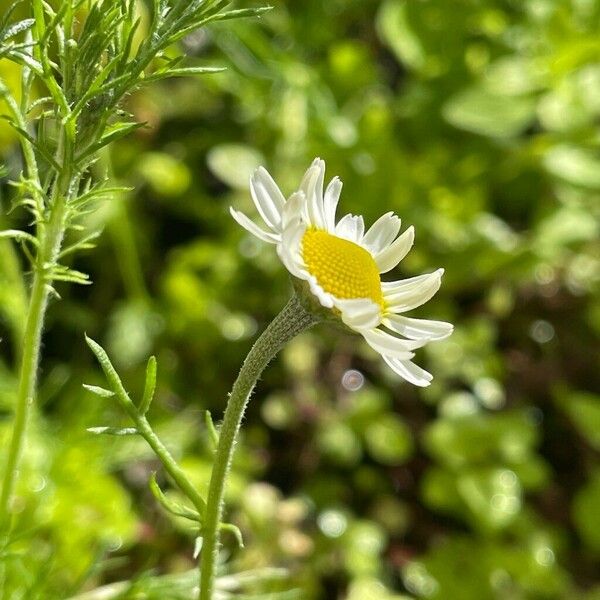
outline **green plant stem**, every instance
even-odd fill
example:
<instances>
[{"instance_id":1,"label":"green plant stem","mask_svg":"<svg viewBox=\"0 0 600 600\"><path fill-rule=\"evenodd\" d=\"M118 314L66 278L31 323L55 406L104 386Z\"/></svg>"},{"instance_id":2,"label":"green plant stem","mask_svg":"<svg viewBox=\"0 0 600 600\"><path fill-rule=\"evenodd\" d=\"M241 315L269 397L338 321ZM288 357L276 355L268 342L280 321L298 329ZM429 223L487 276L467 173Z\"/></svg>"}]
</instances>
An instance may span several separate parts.
<instances>
[{"instance_id":1,"label":"green plant stem","mask_svg":"<svg viewBox=\"0 0 600 600\"><path fill-rule=\"evenodd\" d=\"M249 398L263 370L284 345L298 334L316 323L318 318L304 309L297 296L294 296L258 339L250 351L233 386L219 433L219 441L212 471L202 532L203 541L200 562L200 600L213 600L216 562L218 557L219 531L223 509L223 499L227 477L230 467L237 435Z\"/></svg>"},{"instance_id":2,"label":"green plant stem","mask_svg":"<svg viewBox=\"0 0 600 600\"><path fill-rule=\"evenodd\" d=\"M182 491L193 503L200 516L204 513L205 507L204 501L194 486L192 485L187 476L152 429L149 424L146 418L138 415L135 419L136 427L141 435L150 446L174 481Z\"/></svg>"},{"instance_id":3,"label":"green plant stem","mask_svg":"<svg viewBox=\"0 0 600 600\"><path fill-rule=\"evenodd\" d=\"M66 212L65 198L57 193L49 222L39 226L43 229L39 233L42 244L38 253L26 320L18 388L15 409L15 415L0 499L0 534L5 533L10 525L10 501L14 492L30 409L34 399L44 320L50 289L47 279L48 266L55 264L64 237Z\"/></svg>"},{"instance_id":4,"label":"green plant stem","mask_svg":"<svg viewBox=\"0 0 600 600\"><path fill-rule=\"evenodd\" d=\"M94 352L119 403L135 424L137 431L147 442L159 459L169 474L178 486L194 505L201 517L205 511L205 502L189 480L184 472L152 429L145 416L141 414L125 389L120 378L103 348L90 338L85 338L88 344Z\"/></svg>"},{"instance_id":5,"label":"green plant stem","mask_svg":"<svg viewBox=\"0 0 600 600\"><path fill-rule=\"evenodd\" d=\"M63 168L56 174L47 221L42 221L37 224L36 238L40 241L35 263L33 280L26 319L18 387L15 408L15 416L0 498L0 536L5 535L10 528L10 502L14 491L31 408L35 395L45 315L51 288L51 272L57 262L66 229L67 222L68 201L74 193L80 176L72 171L73 144L65 129L60 138L56 155L62 159ZM28 157L28 147L24 144L23 149L29 173L37 176L37 169L34 156ZM15 108L15 119L19 111Z\"/></svg>"}]
</instances>

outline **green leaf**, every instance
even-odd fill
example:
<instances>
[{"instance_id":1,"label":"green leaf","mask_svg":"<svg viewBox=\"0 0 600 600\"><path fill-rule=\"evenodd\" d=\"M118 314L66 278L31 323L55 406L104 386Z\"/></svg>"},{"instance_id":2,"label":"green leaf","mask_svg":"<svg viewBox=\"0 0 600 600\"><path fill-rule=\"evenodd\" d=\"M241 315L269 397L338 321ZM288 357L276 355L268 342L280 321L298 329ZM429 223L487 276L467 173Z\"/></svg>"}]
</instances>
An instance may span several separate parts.
<instances>
[{"instance_id":1,"label":"green leaf","mask_svg":"<svg viewBox=\"0 0 600 600\"><path fill-rule=\"evenodd\" d=\"M111 197L116 195L130 192L134 188L123 186L115 186L109 187L98 186L76 198L69 203L69 205L80 209L92 201L111 198Z\"/></svg>"},{"instance_id":2,"label":"green leaf","mask_svg":"<svg viewBox=\"0 0 600 600\"><path fill-rule=\"evenodd\" d=\"M254 170L259 166L264 163L264 158L260 152L253 147L240 144L235 144L225 143L213 147L209 152L207 158L208 167L215 176L228 185L237 189L246 189L248 184L248 180Z\"/></svg>"},{"instance_id":3,"label":"green leaf","mask_svg":"<svg viewBox=\"0 0 600 600\"><path fill-rule=\"evenodd\" d=\"M222 21L227 20L243 18L254 18L259 17L266 13L271 11L274 8L271 6L262 6L264 7L249 8L233 10L221 13L216 16L216 20Z\"/></svg>"},{"instance_id":4,"label":"green leaf","mask_svg":"<svg viewBox=\"0 0 600 600\"><path fill-rule=\"evenodd\" d=\"M590 217L590 212L584 208L573 205L566 205L558 208L541 221L536 227L535 236L537 252L543 256L554 258L562 253L567 246L587 242L592 242L597 239L600 228L600 221Z\"/></svg>"},{"instance_id":5,"label":"green leaf","mask_svg":"<svg viewBox=\"0 0 600 600\"><path fill-rule=\"evenodd\" d=\"M128 135L132 132L146 126L145 122L141 123L135 122L127 122L123 123L119 123L113 126L101 137L99 141L89 146L76 157L76 162L79 163L87 158L91 157L104 147Z\"/></svg>"},{"instance_id":6,"label":"green leaf","mask_svg":"<svg viewBox=\"0 0 600 600\"><path fill-rule=\"evenodd\" d=\"M219 438L219 434L214 424L210 411L206 410L204 414L204 419L206 427L210 437L210 439L214 449L218 447Z\"/></svg>"},{"instance_id":7,"label":"green leaf","mask_svg":"<svg viewBox=\"0 0 600 600\"><path fill-rule=\"evenodd\" d=\"M31 113L33 110L39 106L46 104L51 104L53 100L52 97L48 96L44 96L44 97L39 98L34 101L28 106L27 110L27 114Z\"/></svg>"},{"instance_id":8,"label":"green leaf","mask_svg":"<svg viewBox=\"0 0 600 600\"><path fill-rule=\"evenodd\" d=\"M48 277L50 281L60 281L83 285L91 285L91 281L88 274L75 270L69 268L63 265L46 265L50 270Z\"/></svg>"},{"instance_id":9,"label":"green leaf","mask_svg":"<svg viewBox=\"0 0 600 600\"><path fill-rule=\"evenodd\" d=\"M536 429L524 413L515 411L498 414L475 414L452 418L439 419L431 423L422 435L422 441L428 453L442 464L454 469L459 469L470 463L491 463L499 458L507 462L521 462L529 458L537 441L538 433Z\"/></svg>"},{"instance_id":10,"label":"green leaf","mask_svg":"<svg viewBox=\"0 0 600 600\"><path fill-rule=\"evenodd\" d=\"M226 68L216 67L182 67L180 68L176 68L161 70L151 74L143 78L143 82L147 83L161 80L176 77L181 77L206 74L220 73L227 70Z\"/></svg>"},{"instance_id":11,"label":"green leaf","mask_svg":"<svg viewBox=\"0 0 600 600\"><path fill-rule=\"evenodd\" d=\"M0 238L7 238L14 239L18 241L26 241L33 244L35 247L39 246L38 240L32 235L26 232L19 230L4 230L0 232Z\"/></svg>"},{"instance_id":12,"label":"green leaf","mask_svg":"<svg viewBox=\"0 0 600 600\"><path fill-rule=\"evenodd\" d=\"M86 384L83 384L83 387L90 392L101 397L105 397L106 398L114 396L114 392L98 386Z\"/></svg>"},{"instance_id":13,"label":"green leaf","mask_svg":"<svg viewBox=\"0 0 600 600\"><path fill-rule=\"evenodd\" d=\"M418 36L409 22L407 3L399 0L389 0L383 3L378 13L376 23L379 36L384 43L388 45L399 61L417 70L421 69L425 65L426 57L426 52Z\"/></svg>"},{"instance_id":14,"label":"green leaf","mask_svg":"<svg viewBox=\"0 0 600 600\"><path fill-rule=\"evenodd\" d=\"M456 486L459 495L468 510L479 524L488 529L495 530L504 528L514 520L520 511L522 490L519 480L513 472L507 469L491 468L475 468L462 471L457 475Z\"/></svg>"},{"instance_id":15,"label":"green leaf","mask_svg":"<svg viewBox=\"0 0 600 600\"><path fill-rule=\"evenodd\" d=\"M129 411L133 408L135 410L118 374L114 368L105 350L95 341L85 335L85 341L96 357L112 389L115 393L117 398L123 407Z\"/></svg>"},{"instance_id":16,"label":"green leaf","mask_svg":"<svg viewBox=\"0 0 600 600\"><path fill-rule=\"evenodd\" d=\"M600 396L589 393L579 392L574 392L565 395L560 402L562 408L568 415L581 434L592 447L600 452Z\"/></svg>"},{"instance_id":17,"label":"green leaf","mask_svg":"<svg viewBox=\"0 0 600 600\"><path fill-rule=\"evenodd\" d=\"M549 150L544 158L544 165L550 173L574 185L580 186L594 190L600 190L600 154L585 149L574 145L560 144Z\"/></svg>"},{"instance_id":18,"label":"green leaf","mask_svg":"<svg viewBox=\"0 0 600 600\"><path fill-rule=\"evenodd\" d=\"M184 161L164 152L146 152L144 156L144 161L138 165L139 172L149 184L155 192L163 196L175 196L183 194L189 188L192 178L190 170Z\"/></svg>"},{"instance_id":19,"label":"green leaf","mask_svg":"<svg viewBox=\"0 0 600 600\"><path fill-rule=\"evenodd\" d=\"M365 438L367 447L371 455L378 461L384 464L394 465L398 465L404 462L411 456L414 446L410 430L406 424L398 417L392 414L385 414L372 421L368 426L365 432Z\"/></svg>"},{"instance_id":20,"label":"green leaf","mask_svg":"<svg viewBox=\"0 0 600 600\"><path fill-rule=\"evenodd\" d=\"M170 38L170 43L174 43L190 33L212 23L229 20L252 17L259 17L273 8L269 6L264 7L240 9L217 13L206 16L182 28L177 29Z\"/></svg>"},{"instance_id":21,"label":"green leaf","mask_svg":"<svg viewBox=\"0 0 600 600\"><path fill-rule=\"evenodd\" d=\"M504 96L516 96L538 91L544 88L546 81L545 73L539 69L534 60L528 57L518 56L505 56L490 64L485 73L485 83L486 87L490 92Z\"/></svg>"},{"instance_id":22,"label":"green leaf","mask_svg":"<svg viewBox=\"0 0 600 600\"><path fill-rule=\"evenodd\" d=\"M503 96L489 91L482 87L474 86L453 96L443 107L443 116L451 124L458 128L485 136L496 137L512 137L521 133L525 128L531 124L535 116L535 101L534 97L514 96Z\"/></svg>"},{"instance_id":23,"label":"green leaf","mask_svg":"<svg viewBox=\"0 0 600 600\"><path fill-rule=\"evenodd\" d=\"M225 531L231 533L235 538L239 548L244 548L244 544L243 537L241 530L236 526L230 523L220 523L219 528L221 531Z\"/></svg>"},{"instance_id":24,"label":"green leaf","mask_svg":"<svg viewBox=\"0 0 600 600\"><path fill-rule=\"evenodd\" d=\"M143 396L139 408L140 415L145 415L149 409L155 393L157 372L157 362L155 356L151 356L147 362L146 371L145 384Z\"/></svg>"},{"instance_id":25,"label":"green leaf","mask_svg":"<svg viewBox=\"0 0 600 600\"><path fill-rule=\"evenodd\" d=\"M433 467L428 470L422 482L422 495L425 503L435 509L461 518L484 531L494 531L504 529L518 517L521 509L523 488L519 479L513 471L492 466L468 466L455 471L448 469Z\"/></svg>"},{"instance_id":26,"label":"green leaf","mask_svg":"<svg viewBox=\"0 0 600 600\"><path fill-rule=\"evenodd\" d=\"M27 18L29 19L24 19L15 23L6 29L0 32L0 43L4 42L9 39L15 36L24 31L28 30L35 23L35 19L31 18Z\"/></svg>"},{"instance_id":27,"label":"green leaf","mask_svg":"<svg viewBox=\"0 0 600 600\"><path fill-rule=\"evenodd\" d=\"M195 522L196 523L201 523L201 519L198 512L185 506L171 500L165 496L156 480L156 474L152 473L149 482L149 486L153 495L165 510L175 516L182 517Z\"/></svg>"},{"instance_id":28,"label":"green leaf","mask_svg":"<svg viewBox=\"0 0 600 600\"><path fill-rule=\"evenodd\" d=\"M16 131L31 144L34 148L52 167L57 172L62 171L61 167L54 158L43 145L39 143L37 139L30 135L27 131L22 128L10 118L5 115L1 115L0 117L6 119L11 126ZM2 90L0 87L0 98L2 95Z\"/></svg>"},{"instance_id":29,"label":"green leaf","mask_svg":"<svg viewBox=\"0 0 600 600\"><path fill-rule=\"evenodd\" d=\"M95 427L87 428L88 432L93 434L100 435L125 436L136 435L140 432L135 428L128 428L106 427Z\"/></svg>"},{"instance_id":30,"label":"green leaf","mask_svg":"<svg viewBox=\"0 0 600 600\"><path fill-rule=\"evenodd\" d=\"M105 89L102 84L109 75L114 69L121 57L120 56L116 56L104 66L100 72L89 86L89 88L85 94L77 103L74 107L69 118L71 120L75 120L87 103L97 95L101 94ZM111 81L107 83L109 87L116 82Z\"/></svg>"},{"instance_id":31,"label":"green leaf","mask_svg":"<svg viewBox=\"0 0 600 600\"><path fill-rule=\"evenodd\" d=\"M14 62L29 68L39 76L40 78L44 76L44 72L42 64L31 56L28 52L24 52L20 49L24 47L12 47L8 46L3 50L0 49L0 56L5 56Z\"/></svg>"},{"instance_id":32,"label":"green leaf","mask_svg":"<svg viewBox=\"0 0 600 600\"><path fill-rule=\"evenodd\" d=\"M77 241L72 244L67 246L59 253L58 258L59 260L66 256L74 253L80 250L94 249L97 246L92 242L99 237L101 232L94 232Z\"/></svg>"},{"instance_id":33,"label":"green leaf","mask_svg":"<svg viewBox=\"0 0 600 600\"><path fill-rule=\"evenodd\" d=\"M10 26L8 24L14 12L20 3L21 4L24 0L17 0L12 2L10 6L4 10L4 14L2 16L0 20L0 31L5 29Z\"/></svg>"},{"instance_id":34,"label":"green leaf","mask_svg":"<svg viewBox=\"0 0 600 600\"><path fill-rule=\"evenodd\" d=\"M600 553L600 471L597 470L590 481L582 488L578 492L573 502L572 509L572 516L577 530L586 545L597 553Z\"/></svg>"}]
</instances>

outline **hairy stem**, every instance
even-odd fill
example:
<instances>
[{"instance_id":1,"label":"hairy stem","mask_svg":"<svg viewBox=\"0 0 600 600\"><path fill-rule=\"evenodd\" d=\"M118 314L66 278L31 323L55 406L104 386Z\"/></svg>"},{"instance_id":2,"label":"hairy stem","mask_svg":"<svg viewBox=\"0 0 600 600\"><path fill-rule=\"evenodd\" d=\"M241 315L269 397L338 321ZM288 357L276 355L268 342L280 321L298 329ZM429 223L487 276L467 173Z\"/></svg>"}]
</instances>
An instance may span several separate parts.
<instances>
[{"instance_id":1,"label":"hairy stem","mask_svg":"<svg viewBox=\"0 0 600 600\"><path fill-rule=\"evenodd\" d=\"M213 600L215 573L219 543L219 527L222 519L224 491L238 432L250 395L264 369L284 345L298 334L316 323L318 318L306 311L295 295L258 339L250 351L233 386L226 409L219 435L219 441L212 471L202 532L203 540L200 562L200 600Z\"/></svg>"},{"instance_id":2,"label":"hairy stem","mask_svg":"<svg viewBox=\"0 0 600 600\"><path fill-rule=\"evenodd\" d=\"M14 421L0 498L0 534L5 533L10 524L10 501L14 492L30 409L34 398L45 314L50 290L47 279L48 266L55 264L63 239L65 227L65 198L57 193L50 219L47 224L40 224L41 246L37 257L34 276L26 319Z\"/></svg>"},{"instance_id":3,"label":"hairy stem","mask_svg":"<svg viewBox=\"0 0 600 600\"><path fill-rule=\"evenodd\" d=\"M62 170L56 174L48 217L46 221L40 221L36 226L36 237L40 241L35 263L33 280L26 320L13 427L0 498L0 536L5 535L10 528L10 504L19 472L19 466L25 439L30 410L34 400L41 351L42 335L49 296L51 289L49 275L57 262L65 233L67 217L67 205L79 180L79 174L73 172L72 166L73 144L64 131L59 140L57 154L62 160ZM27 148L23 147L24 153L30 174L35 164L30 165L27 159ZM37 169L33 172L37 177Z\"/></svg>"}]
</instances>

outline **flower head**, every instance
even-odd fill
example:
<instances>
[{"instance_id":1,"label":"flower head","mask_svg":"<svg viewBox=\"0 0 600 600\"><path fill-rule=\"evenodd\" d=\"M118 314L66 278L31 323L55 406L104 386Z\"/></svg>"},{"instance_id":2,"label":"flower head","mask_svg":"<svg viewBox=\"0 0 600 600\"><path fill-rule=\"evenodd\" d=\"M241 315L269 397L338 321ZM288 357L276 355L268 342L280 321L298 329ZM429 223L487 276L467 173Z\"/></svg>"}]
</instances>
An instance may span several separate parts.
<instances>
[{"instance_id":1,"label":"flower head","mask_svg":"<svg viewBox=\"0 0 600 600\"><path fill-rule=\"evenodd\" d=\"M384 214L365 232L363 217L347 214L336 223L335 214L342 187L341 181L336 177L324 188L325 162L316 158L305 174L298 190L286 200L275 182L264 168L259 167L250 178L250 189L255 205L267 228L260 228L244 214L231 208L231 214L239 224L261 240L276 245L279 257L290 273L299 280L305 281L311 293L325 309L329 309L350 328L363 336L367 343L380 354L388 365L403 378L417 386L428 386L433 376L412 362L414 350L431 341L443 339L452 333L453 326L445 322L404 317L404 313L427 302L439 289L443 270L398 281L382 282L380 275L393 269L406 255L414 242L414 230L412 226L399 235L402 221L391 212Z\"/></svg>"}]
</instances>

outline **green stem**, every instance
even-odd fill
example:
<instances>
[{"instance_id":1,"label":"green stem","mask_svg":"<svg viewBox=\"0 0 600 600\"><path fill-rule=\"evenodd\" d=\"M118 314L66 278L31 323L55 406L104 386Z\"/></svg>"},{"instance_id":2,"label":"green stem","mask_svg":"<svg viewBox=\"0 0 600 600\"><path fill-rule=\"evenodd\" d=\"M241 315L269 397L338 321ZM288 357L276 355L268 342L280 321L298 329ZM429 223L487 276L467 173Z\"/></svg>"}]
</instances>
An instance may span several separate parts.
<instances>
[{"instance_id":1,"label":"green stem","mask_svg":"<svg viewBox=\"0 0 600 600\"><path fill-rule=\"evenodd\" d=\"M41 219L36 226L36 236L40 243L35 263L34 276L26 319L14 421L0 498L0 536L4 536L11 529L10 502L15 488L30 410L34 400L40 359L42 336L48 299L51 289L51 271L57 262L65 233L67 217L67 204L79 179L72 169L73 144L66 131L62 131L57 150L57 156L62 158L63 169L56 174L47 222ZM29 173L35 168L35 156L28 157L28 149L23 147ZM37 176L37 170L32 171Z\"/></svg>"},{"instance_id":2,"label":"green stem","mask_svg":"<svg viewBox=\"0 0 600 600\"><path fill-rule=\"evenodd\" d=\"M199 493L189 480L184 472L152 429L145 416L141 414L125 389L118 374L114 368L108 356L103 348L93 340L86 336L86 341L95 354L118 401L134 423L138 432L147 442L159 459L169 474L178 486L194 505L200 515L204 515L205 505Z\"/></svg>"},{"instance_id":3,"label":"green stem","mask_svg":"<svg viewBox=\"0 0 600 600\"><path fill-rule=\"evenodd\" d=\"M204 501L196 489L191 483L187 476L152 429L144 416L136 416L135 421L137 430L150 446L174 481L182 491L192 502L200 515L204 514L205 506Z\"/></svg>"},{"instance_id":4,"label":"green stem","mask_svg":"<svg viewBox=\"0 0 600 600\"><path fill-rule=\"evenodd\" d=\"M65 227L65 197L57 194L49 222L38 226L42 229L39 233L42 243L37 257L34 278L28 308L24 334L19 381L16 401L14 422L0 498L0 534L5 533L10 526L10 503L14 490L31 406L34 399L44 320L50 290L47 278L48 266L55 264L63 239Z\"/></svg>"},{"instance_id":5,"label":"green stem","mask_svg":"<svg viewBox=\"0 0 600 600\"><path fill-rule=\"evenodd\" d=\"M306 311L295 295L258 339L250 351L233 386L226 409L219 435L219 442L212 471L202 532L203 540L200 563L200 600L213 600L216 562L217 562L219 542L219 527L222 519L224 491L239 428L250 396L263 370L284 345L298 334L317 322L318 318Z\"/></svg>"}]
</instances>

